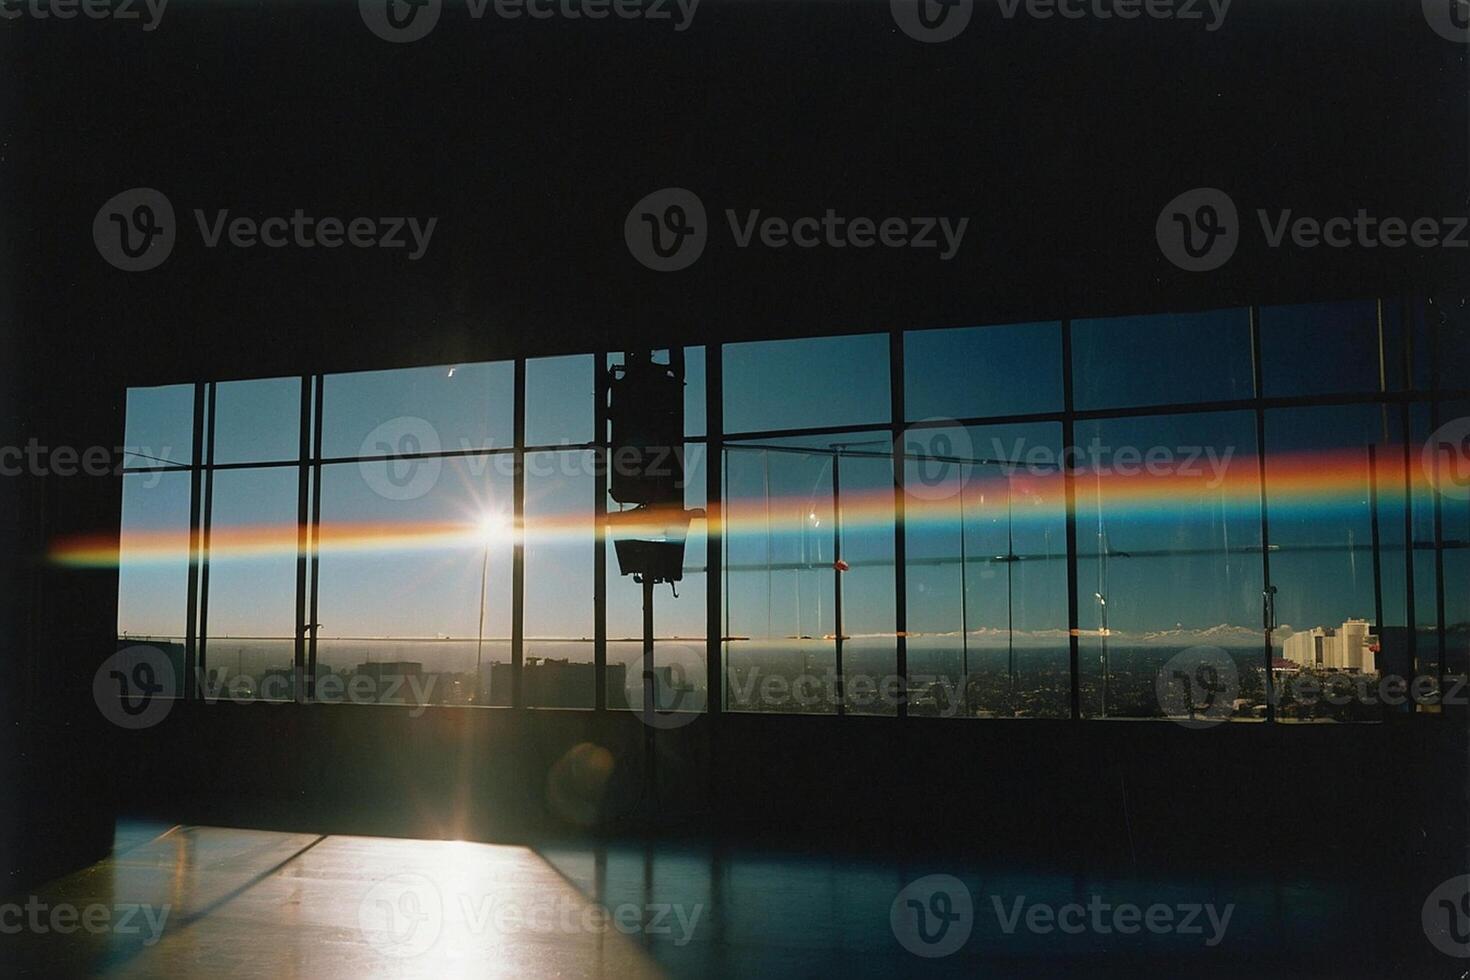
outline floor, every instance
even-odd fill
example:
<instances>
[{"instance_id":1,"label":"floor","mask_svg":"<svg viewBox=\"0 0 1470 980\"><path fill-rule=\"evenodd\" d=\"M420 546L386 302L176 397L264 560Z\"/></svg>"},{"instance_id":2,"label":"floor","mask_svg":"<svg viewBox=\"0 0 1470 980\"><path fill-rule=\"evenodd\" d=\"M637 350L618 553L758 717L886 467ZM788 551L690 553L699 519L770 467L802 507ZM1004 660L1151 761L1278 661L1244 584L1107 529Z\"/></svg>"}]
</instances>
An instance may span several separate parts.
<instances>
[{"instance_id":1,"label":"floor","mask_svg":"<svg viewBox=\"0 0 1470 980\"><path fill-rule=\"evenodd\" d=\"M644 977L998 977L1184 975L1195 977L1281 976L1460 975L1467 962L1441 955L1422 942L1396 943L1418 910L1381 889L1287 879L1091 877L878 856L785 853L691 841L523 846L121 823L111 857L36 890L19 911L0 910L0 975L142 977ZM1047 917L1066 907L1166 906L1177 924L1193 906L1198 928L1118 931L1109 917L1074 911L1067 932ZM910 907L936 915L918 939Z\"/></svg>"},{"instance_id":2,"label":"floor","mask_svg":"<svg viewBox=\"0 0 1470 980\"><path fill-rule=\"evenodd\" d=\"M299 834L205 827L174 827L149 838L149 828L121 828L113 856L37 891L39 926L1 937L8 948L0 973L52 977L369 977L656 977L664 975L649 955L616 924L603 924L591 902L528 848L490 844ZM76 908L53 923L53 910Z\"/></svg>"}]
</instances>

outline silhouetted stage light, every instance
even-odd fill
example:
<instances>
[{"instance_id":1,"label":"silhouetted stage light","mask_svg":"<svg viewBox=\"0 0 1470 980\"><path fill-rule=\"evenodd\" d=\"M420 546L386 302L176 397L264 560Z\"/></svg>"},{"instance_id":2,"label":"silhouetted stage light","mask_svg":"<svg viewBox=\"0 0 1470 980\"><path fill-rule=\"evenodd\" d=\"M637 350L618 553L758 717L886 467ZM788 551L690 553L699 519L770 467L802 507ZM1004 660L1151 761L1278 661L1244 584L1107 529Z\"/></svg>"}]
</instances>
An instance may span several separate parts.
<instances>
[{"instance_id":1,"label":"silhouetted stage light","mask_svg":"<svg viewBox=\"0 0 1470 980\"><path fill-rule=\"evenodd\" d=\"M684 374L682 356L672 358L669 364L656 363L648 352L626 352L624 364L609 370L609 420L611 424L609 496L618 503L656 506L665 505L682 506L684 486L684 433L683 400Z\"/></svg>"},{"instance_id":2,"label":"silhouetted stage light","mask_svg":"<svg viewBox=\"0 0 1470 980\"><path fill-rule=\"evenodd\" d=\"M651 506L608 514L608 522L622 575L633 575L653 583L681 581L684 552L690 519L703 515L703 511Z\"/></svg>"},{"instance_id":3,"label":"silhouetted stage light","mask_svg":"<svg viewBox=\"0 0 1470 980\"><path fill-rule=\"evenodd\" d=\"M607 514L607 528L613 539L621 575L631 576L641 584L643 621L642 678L645 755L643 796L650 801L657 799L654 738L658 684L654 669L654 587L659 583L680 582L690 519L705 512L684 509L685 476L683 450L684 428L683 410L684 362L682 349L674 348L666 365L655 362L652 352L625 352L623 364L608 370L610 437L608 495L614 500L634 508Z\"/></svg>"},{"instance_id":4,"label":"silhouetted stage light","mask_svg":"<svg viewBox=\"0 0 1470 980\"><path fill-rule=\"evenodd\" d=\"M684 425L683 410L684 365L681 351L674 351L668 364L657 363L650 352L626 352L623 364L609 370L610 469L608 495L619 503L635 505L633 509L607 515L621 574L634 576L646 585L681 581L684 550L690 519L703 513L683 509L685 482L683 442Z\"/></svg>"}]
</instances>

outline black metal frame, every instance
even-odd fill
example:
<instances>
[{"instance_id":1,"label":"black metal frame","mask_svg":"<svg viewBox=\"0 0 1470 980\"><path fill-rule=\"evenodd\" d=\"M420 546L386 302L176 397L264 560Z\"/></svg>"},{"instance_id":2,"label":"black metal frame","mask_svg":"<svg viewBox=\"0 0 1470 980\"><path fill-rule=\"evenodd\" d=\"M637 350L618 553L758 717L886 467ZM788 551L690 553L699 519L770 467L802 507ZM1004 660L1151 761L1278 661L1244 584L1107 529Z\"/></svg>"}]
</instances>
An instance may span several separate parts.
<instances>
[{"instance_id":1,"label":"black metal frame","mask_svg":"<svg viewBox=\"0 0 1470 980\"><path fill-rule=\"evenodd\" d=\"M1414 538L1412 467L1412 405L1427 405L1432 428L1439 426L1443 402L1470 399L1470 388L1443 388L1438 365L1441 322L1428 324L1434 349L1428 388L1413 388L1413 340L1407 300L1378 302L1379 391L1267 398L1263 393L1259 306L1248 307L1254 394L1244 399L1087 410L1075 408L1071 319L1060 321L1063 403L1061 411L908 422L904 412L904 330L889 329L890 406L888 423L725 433L722 346L705 347L705 435L686 437L686 444L704 444L708 454L706 478L706 712L714 717L727 710L725 666L726 590L724 586L724 452L726 443L863 432L884 432L891 441L893 463L895 666L899 677L907 677L907 577L904 433L929 426L1055 422L1061 425L1063 447L1075 445L1075 424L1088 420L1248 411L1255 417L1260 494L1262 582L1271 589L1269 497L1266 478L1266 413L1272 409L1380 404L1387 410L1397 405L1404 449L1405 617L1411 665L1418 666L1414 554L1430 548L1434 553L1438 675L1443 690L1446 666L1444 550L1470 548L1470 542L1445 540L1441 495L1433 494L1434 538L1423 545ZM220 463L215 460L216 382L195 384L192 463L125 467L125 473L189 472L191 479L184 697L198 697L199 678L207 671L209 574L214 472L235 469L298 467L295 664L295 700L313 702L317 662L318 534L321 523L322 466L337 463L511 454L514 460L511 655L514 708L524 708L524 531L526 456L530 452L592 450L598 455L595 486L594 653L595 694L593 711L607 711L607 480L606 369L608 352L596 353L595 438L588 443L526 446L526 358L514 359L513 440L511 447L452 450L396 456L322 457L323 374L301 376L300 451L298 459ZM1075 460L1068 452L1062 468L1065 501L1070 719L1081 721ZM1383 302L1400 302L1402 388L1388 391ZM1376 620L1382 627L1383 603L1378 567L1381 560L1376 459L1370 451ZM1272 645L1268 631L1264 643L1265 678L1272 678ZM1267 697L1267 721L1275 721L1274 698ZM900 699L896 717L908 717L906 699Z\"/></svg>"}]
</instances>

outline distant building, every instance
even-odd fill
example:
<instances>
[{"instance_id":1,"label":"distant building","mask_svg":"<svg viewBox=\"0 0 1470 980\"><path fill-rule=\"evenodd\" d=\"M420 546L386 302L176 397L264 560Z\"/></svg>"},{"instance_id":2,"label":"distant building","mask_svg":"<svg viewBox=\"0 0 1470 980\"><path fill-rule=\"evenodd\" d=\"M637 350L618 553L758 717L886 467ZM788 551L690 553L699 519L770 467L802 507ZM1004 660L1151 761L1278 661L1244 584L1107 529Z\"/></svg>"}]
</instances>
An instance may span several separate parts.
<instances>
[{"instance_id":1,"label":"distant building","mask_svg":"<svg viewBox=\"0 0 1470 980\"><path fill-rule=\"evenodd\" d=\"M130 648L145 647L159 651L167 660L172 670L172 690L167 693L177 697L184 696L185 674L185 646L181 643L161 640L143 639L133 639L123 636L117 639L117 652L121 652Z\"/></svg>"},{"instance_id":2,"label":"distant building","mask_svg":"<svg viewBox=\"0 0 1470 980\"><path fill-rule=\"evenodd\" d=\"M373 699L381 703L407 703L412 701L414 688L410 686L409 677L419 677L423 672L422 662L398 661L382 661L357 665L355 675L371 677L374 683ZM349 697L354 697L349 683Z\"/></svg>"},{"instance_id":3,"label":"distant building","mask_svg":"<svg viewBox=\"0 0 1470 980\"><path fill-rule=\"evenodd\" d=\"M1350 619L1337 629L1318 627L1295 633L1286 640L1283 646L1283 658L1303 667L1371 673L1377 673L1378 637L1371 632L1371 626L1366 620Z\"/></svg>"},{"instance_id":4,"label":"distant building","mask_svg":"<svg viewBox=\"0 0 1470 980\"><path fill-rule=\"evenodd\" d=\"M565 659L527 657L524 662L523 679L526 705L590 707L595 702L595 665L590 662L575 662ZM512 704L513 677L511 664L495 662L482 669L482 685L488 675L488 692L481 702L494 706L508 706ZM609 663L606 668L608 708L625 709L629 706L625 690L627 667L623 664Z\"/></svg>"},{"instance_id":5,"label":"distant building","mask_svg":"<svg viewBox=\"0 0 1470 980\"><path fill-rule=\"evenodd\" d=\"M369 676L373 678L375 682L382 683L385 679L390 682L398 681L409 676L416 676L422 674L422 662L394 661L383 661L360 664L354 669L357 674Z\"/></svg>"},{"instance_id":6,"label":"distant building","mask_svg":"<svg viewBox=\"0 0 1470 980\"><path fill-rule=\"evenodd\" d=\"M1310 630L1297 632L1286 639L1283 646L1283 658L1304 667L1317 667L1324 666L1324 646L1329 640L1331 631L1321 627L1317 627Z\"/></svg>"},{"instance_id":7,"label":"distant building","mask_svg":"<svg viewBox=\"0 0 1470 980\"><path fill-rule=\"evenodd\" d=\"M260 677L260 692L262 697L290 700L295 697L295 667L277 667L266 669Z\"/></svg>"},{"instance_id":8,"label":"distant building","mask_svg":"<svg viewBox=\"0 0 1470 980\"><path fill-rule=\"evenodd\" d=\"M1376 655L1378 644L1378 638L1370 632L1370 624L1365 620L1355 619L1345 622L1338 633L1336 648L1339 662L1330 666L1367 673L1376 673Z\"/></svg>"}]
</instances>

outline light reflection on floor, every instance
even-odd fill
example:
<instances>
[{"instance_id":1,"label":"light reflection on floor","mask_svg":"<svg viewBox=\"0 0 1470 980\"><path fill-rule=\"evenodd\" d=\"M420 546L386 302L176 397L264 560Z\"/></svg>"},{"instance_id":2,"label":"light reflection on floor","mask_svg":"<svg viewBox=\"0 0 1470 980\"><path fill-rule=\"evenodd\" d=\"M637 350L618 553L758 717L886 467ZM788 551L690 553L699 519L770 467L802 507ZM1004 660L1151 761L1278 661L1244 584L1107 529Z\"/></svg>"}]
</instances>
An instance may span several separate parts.
<instances>
[{"instance_id":1,"label":"light reflection on floor","mask_svg":"<svg viewBox=\"0 0 1470 980\"><path fill-rule=\"evenodd\" d=\"M629 936L638 922L612 923L534 851L524 847L447 841L424 841L180 826L149 839L137 827L121 827L112 857L36 890L41 927L2 937L6 974L46 976L417 977L560 977L613 978L662 976L654 962ZM77 908L51 925L52 912L59 906Z\"/></svg>"},{"instance_id":2,"label":"light reflection on floor","mask_svg":"<svg viewBox=\"0 0 1470 980\"><path fill-rule=\"evenodd\" d=\"M1367 882L1304 880L1292 875L1241 876L1077 874L895 855L766 850L696 839L543 844L537 847L164 825L120 824L112 857L35 890L46 907L105 908L107 928L34 929L0 937L0 975L140 977L169 976L286 977L655 977L867 977L1240 976L1346 977L1397 972L1423 976L1419 957L1385 956L1382 940L1395 920L1405 919L1404 898ZM1095 897L1112 904L1233 907L1227 929L1210 945L1206 934L1045 933L1001 926L1000 907L1085 905ZM973 898L973 928L962 945L939 959L916 956L898 940L889 914L904 886L928 875L952 875ZM1418 899L1409 918L1417 929Z\"/></svg>"},{"instance_id":3,"label":"light reflection on floor","mask_svg":"<svg viewBox=\"0 0 1470 980\"><path fill-rule=\"evenodd\" d=\"M537 851L588 896L606 906L703 907L699 925L682 944L678 932L635 936L671 975L682 977L836 977L842 980L896 977L1134 977L1147 975L1234 978L1245 976L1342 977L1380 976L1391 963L1413 971L1438 958L1426 942L1404 954L1387 952L1383 941L1391 918L1416 929L1420 898L1408 903L1364 881L1305 879L1293 874L1244 876L1227 861L1219 874L1077 874L953 859L917 859L885 854L830 853L715 845L702 841L663 840L644 843L542 845ZM1199 911L1200 932L1153 934L1139 927L1133 934L1028 930L1024 923L1007 931L997 904L1010 916L1017 907L1087 905L1094 897L1110 905L1233 908L1222 933ZM963 946L942 958L922 959L900 945L889 917L900 890L918 878L943 874L962 880L973 901L973 929Z\"/></svg>"}]
</instances>

